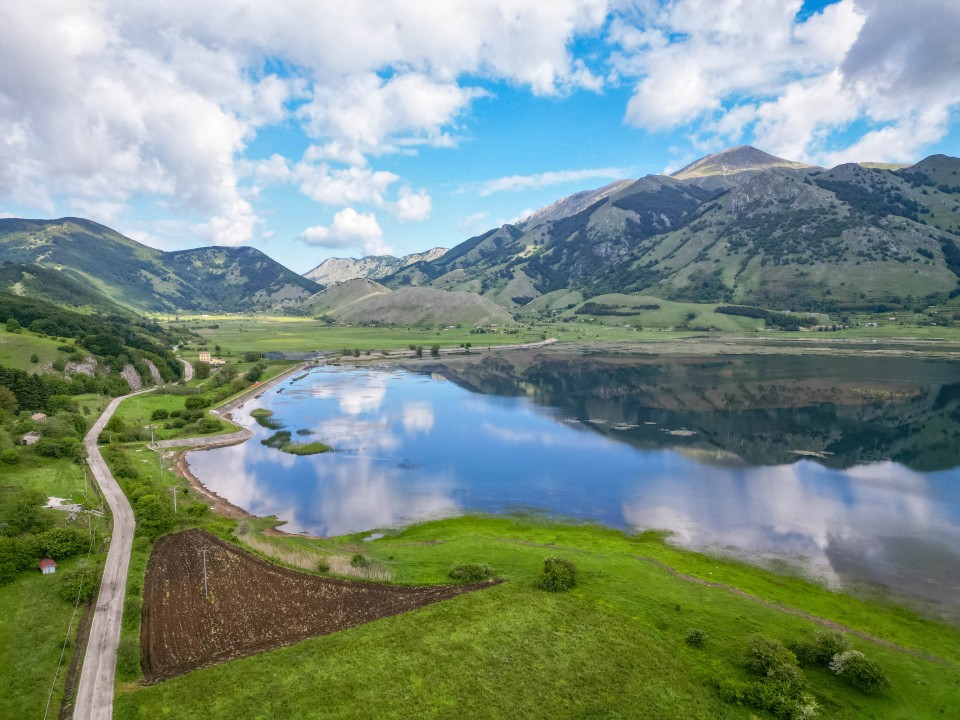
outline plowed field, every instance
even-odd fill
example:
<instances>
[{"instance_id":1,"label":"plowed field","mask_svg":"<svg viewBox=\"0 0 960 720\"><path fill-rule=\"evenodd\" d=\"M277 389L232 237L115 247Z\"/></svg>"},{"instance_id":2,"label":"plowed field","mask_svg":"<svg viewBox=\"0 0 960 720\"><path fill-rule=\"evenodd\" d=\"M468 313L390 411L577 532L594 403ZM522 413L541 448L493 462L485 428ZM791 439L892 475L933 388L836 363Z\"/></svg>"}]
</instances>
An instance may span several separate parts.
<instances>
[{"instance_id":1,"label":"plowed field","mask_svg":"<svg viewBox=\"0 0 960 720\"><path fill-rule=\"evenodd\" d=\"M156 544L148 565L145 584L141 643L144 671L148 681L162 680L198 668L268 650L410 610L459 595L491 584L404 587L333 579L309 575L273 565L202 530L188 530L161 538ZM208 596L204 596L203 559L200 549L207 547Z\"/></svg>"}]
</instances>

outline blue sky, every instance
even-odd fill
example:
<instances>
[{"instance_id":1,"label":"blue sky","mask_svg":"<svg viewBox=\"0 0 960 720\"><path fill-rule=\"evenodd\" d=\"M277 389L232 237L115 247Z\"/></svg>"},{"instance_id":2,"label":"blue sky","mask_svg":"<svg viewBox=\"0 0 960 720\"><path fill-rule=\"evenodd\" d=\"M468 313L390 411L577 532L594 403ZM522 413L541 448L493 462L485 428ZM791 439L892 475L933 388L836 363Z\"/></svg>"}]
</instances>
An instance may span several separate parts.
<instances>
[{"instance_id":1,"label":"blue sky","mask_svg":"<svg viewBox=\"0 0 960 720\"><path fill-rule=\"evenodd\" d=\"M300 273L327 257L410 252L454 244L578 190L595 188L617 179L671 171L703 155L743 143L786 157L824 165L860 160L911 162L936 152L959 155L960 50L951 33L960 25L960 6L953 0L802 2L798 0L483 0L383 0L349 3L309 0L138 3L127 0L62 2L39 0L0 6L0 22L7 29L0 56L0 215L92 218L156 248L175 249L207 244L253 245Z\"/></svg>"}]
</instances>

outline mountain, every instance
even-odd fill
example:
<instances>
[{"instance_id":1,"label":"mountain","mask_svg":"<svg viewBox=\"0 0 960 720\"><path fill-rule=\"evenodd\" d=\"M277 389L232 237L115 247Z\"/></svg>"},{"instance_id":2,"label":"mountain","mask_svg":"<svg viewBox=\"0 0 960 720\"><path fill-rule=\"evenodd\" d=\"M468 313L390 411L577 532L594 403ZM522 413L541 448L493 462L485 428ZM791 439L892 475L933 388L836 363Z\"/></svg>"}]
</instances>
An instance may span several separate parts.
<instances>
[{"instance_id":1,"label":"mountain","mask_svg":"<svg viewBox=\"0 0 960 720\"><path fill-rule=\"evenodd\" d=\"M0 219L0 261L28 264L63 274L72 288L84 288L85 297L66 304L95 305L89 293L103 298L105 302L140 311L241 311L287 306L306 298L320 289L316 283L289 270L254 248L207 247L173 252L165 252L143 245L95 222L77 218L62 218L57 220ZM43 287L34 284L32 292L56 302L64 302L43 291Z\"/></svg>"},{"instance_id":2,"label":"mountain","mask_svg":"<svg viewBox=\"0 0 960 720\"><path fill-rule=\"evenodd\" d=\"M960 261L960 159L935 155L907 168L892 170L848 164L825 170L777 158L754 148L740 147L701 159L672 176L653 175L570 196L517 223L496 228L456 245L440 258L408 267L380 280L386 287L421 286L476 292L512 310L548 293L579 292L585 299L609 293L645 294L670 300L746 304L781 310L830 311L924 306L957 294Z\"/></svg>"},{"instance_id":3,"label":"mountain","mask_svg":"<svg viewBox=\"0 0 960 720\"><path fill-rule=\"evenodd\" d=\"M446 248L433 248L423 252L410 254L399 258L388 255L364 257L360 259L348 258L329 258L308 272L303 276L322 285L328 285L358 278L380 279L418 262L428 262L437 259L447 252Z\"/></svg>"},{"instance_id":4,"label":"mountain","mask_svg":"<svg viewBox=\"0 0 960 720\"><path fill-rule=\"evenodd\" d=\"M670 176L680 180L689 180L698 178L733 175L750 171L763 171L778 168L785 168L799 170L815 169L814 166L777 157L750 146L739 146L706 156L690 164Z\"/></svg>"},{"instance_id":5,"label":"mountain","mask_svg":"<svg viewBox=\"0 0 960 720\"><path fill-rule=\"evenodd\" d=\"M514 321L509 312L487 299L469 292L448 292L428 287L408 287L393 291L377 282L363 278L355 278L327 288L313 296L298 309L300 313L328 318L346 324L434 326L510 324Z\"/></svg>"}]
</instances>

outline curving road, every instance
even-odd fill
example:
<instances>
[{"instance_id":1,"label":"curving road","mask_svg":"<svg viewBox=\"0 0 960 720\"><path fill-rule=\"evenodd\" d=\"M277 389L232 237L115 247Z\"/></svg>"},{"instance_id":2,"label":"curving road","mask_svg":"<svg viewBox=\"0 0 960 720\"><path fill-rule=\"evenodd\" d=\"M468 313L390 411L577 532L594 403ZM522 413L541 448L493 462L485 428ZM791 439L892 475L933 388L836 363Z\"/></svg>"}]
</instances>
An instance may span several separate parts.
<instances>
[{"instance_id":1,"label":"curving road","mask_svg":"<svg viewBox=\"0 0 960 720\"><path fill-rule=\"evenodd\" d=\"M113 399L84 438L90 468L112 512L113 526L109 549L84 659L74 712L74 720L110 720L112 716L116 655L120 634L124 596L135 525L132 508L106 464L97 445L97 437L120 403L127 398L155 388L150 388Z\"/></svg>"},{"instance_id":2,"label":"curving road","mask_svg":"<svg viewBox=\"0 0 960 720\"><path fill-rule=\"evenodd\" d=\"M180 361L184 367L183 382L188 382L193 379L194 374L194 370L193 365L189 362L181 358Z\"/></svg>"}]
</instances>

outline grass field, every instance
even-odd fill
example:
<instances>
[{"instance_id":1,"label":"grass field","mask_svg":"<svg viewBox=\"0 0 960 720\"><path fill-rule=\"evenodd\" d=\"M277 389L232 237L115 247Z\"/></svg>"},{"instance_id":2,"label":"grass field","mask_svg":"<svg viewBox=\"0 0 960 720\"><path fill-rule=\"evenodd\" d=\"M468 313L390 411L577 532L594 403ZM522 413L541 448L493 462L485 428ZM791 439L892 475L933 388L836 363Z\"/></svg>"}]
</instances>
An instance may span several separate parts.
<instances>
[{"instance_id":1,"label":"grass field","mask_svg":"<svg viewBox=\"0 0 960 720\"><path fill-rule=\"evenodd\" d=\"M61 668L51 696L50 717L56 717L60 710L66 670L71 658L79 620L79 613L70 625L73 606L58 596L63 574L78 562L78 557L60 562L57 575L44 576L37 572L23 571L11 584L0 587L0 650L3 660L0 664L0 718L43 717L48 693L57 670L62 647L70 626L68 643ZM25 451L21 464L16 466L0 465L0 489L25 488L75 501L96 504L96 497L86 484L82 466L70 460L38 458ZM67 523L66 513L51 510L43 511L59 523ZM99 520L100 529L107 521ZM82 527L86 529L86 521L81 519Z\"/></svg>"},{"instance_id":2,"label":"grass field","mask_svg":"<svg viewBox=\"0 0 960 720\"><path fill-rule=\"evenodd\" d=\"M344 348L357 348L361 350L396 349L406 348L411 344L419 344L425 347L438 343L445 347L456 347L468 341L476 345L521 343L539 340L543 329L529 328L516 334L489 333L482 335L472 335L467 327L441 330L403 327L375 328L331 326L313 319L282 317L258 317L254 318L207 318L189 321L185 325L206 339L206 348L213 350L215 345L220 345L225 359L232 359L226 354L231 352L235 355L253 351L338 351ZM218 329L209 329L214 324L220 325Z\"/></svg>"},{"instance_id":3,"label":"grass field","mask_svg":"<svg viewBox=\"0 0 960 720\"><path fill-rule=\"evenodd\" d=\"M648 558L690 575L733 586L765 600L824 617L904 646L903 652L854 637L853 645L880 664L892 682L887 693L871 697L849 687L826 670L806 669L806 675L824 718L942 718L954 711L960 677L960 633L903 611L853 599L748 566L673 549L654 534L631 536L598 527L542 523L532 518L467 517L419 525L367 544L357 536L321 541L293 538L284 542L334 552L362 552L402 583L443 583L453 563L488 563L506 582L501 586L269 653L201 670L151 687L125 687L115 702L116 718L232 718L315 717L335 718L556 717L730 718L771 717L760 710L724 703L715 686L724 679L747 680L743 659L748 636L758 631L787 642L810 638L818 624L719 589L678 578ZM567 557L578 565L578 586L569 593L545 593L532 586L545 556ZM708 638L701 649L683 641L692 629L702 629ZM913 656L913 651L936 655L936 662Z\"/></svg>"},{"instance_id":4,"label":"grass field","mask_svg":"<svg viewBox=\"0 0 960 720\"><path fill-rule=\"evenodd\" d=\"M68 362L76 356L85 356L85 353L65 353L56 349L62 345L74 345L72 340L64 342L55 339L38 337L26 330L15 333L8 333L4 327L0 325L0 365L30 372L38 372L42 367L47 366L58 358ZM38 358L38 363L31 362L30 357L35 354Z\"/></svg>"}]
</instances>

